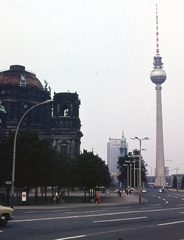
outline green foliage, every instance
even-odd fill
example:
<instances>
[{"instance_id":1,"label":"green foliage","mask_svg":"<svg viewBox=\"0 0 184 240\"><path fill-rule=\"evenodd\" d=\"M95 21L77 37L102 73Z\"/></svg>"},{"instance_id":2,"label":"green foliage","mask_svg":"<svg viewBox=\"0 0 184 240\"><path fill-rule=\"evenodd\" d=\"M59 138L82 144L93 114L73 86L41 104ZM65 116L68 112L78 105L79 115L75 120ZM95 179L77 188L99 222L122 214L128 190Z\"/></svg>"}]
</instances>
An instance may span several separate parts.
<instances>
[{"instance_id":1,"label":"green foliage","mask_svg":"<svg viewBox=\"0 0 184 240\"><path fill-rule=\"evenodd\" d=\"M85 149L82 154L79 155L77 159L76 172L78 177L77 181L79 186L88 188L89 189L94 187L95 186L107 186L110 184L111 180L108 167L104 164L106 163L97 155L93 155L95 154L92 152L87 152Z\"/></svg>"},{"instance_id":2,"label":"green foliage","mask_svg":"<svg viewBox=\"0 0 184 240\"><path fill-rule=\"evenodd\" d=\"M17 187L32 186L44 186L50 184L50 180L52 179L52 170L54 166L53 162L55 154L56 154L54 148L53 150L49 141L40 139L37 133L32 131L29 129L24 130L20 130L17 137L16 150L15 173L15 184ZM1 152L0 164L2 168L1 175L1 183L9 179L12 172L13 153L14 133L11 132L8 138L2 141Z\"/></svg>"},{"instance_id":3,"label":"green foliage","mask_svg":"<svg viewBox=\"0 0 184 240\"><path fill-rule=\"evenodd\" d=\"M24 188L24 187L53 186L57 186L58 189L68 187L83 187L92 188L95 186L106 186L110 184L111 180L108 167L102 159L98 155L94 155L93 152L87 152L86 150L75 159L60 153L53 148L49 140L40 139L37 132L32 131L28 128L23 130L19 130L17 137L16 150L15 173L15 187ZM1 142L0 170L0 185L3 186L6 180L11 180L13 157L14 132L10 132L9 137Z\"/></svg>"},{"instance_id":4,"label":"green foliage","mask_svg":"<svg viewBox=\"0 0 184 240\"><path fill-rule=\"evenodd\" d=\"M133 184L133 178L135 177L135 184L137 187L137 171L135 171L135 176L134 175L133 170L134 166L136 170L137 169L139 168L139 156L132 155L132 154L130 151L127 155L118 158L117 167L119 169L120 173L118 177L118 180L122 182L126 183L125 185L127 185L127 171L127 167L129 167L129 171L131 170L132 182ZM145 162L142 158L141 165L141 180L145 182L147 181L146 176L146 171ZM131 168L129 166L131 165Z\"/></svg>"},{"instance_id":5,"label":"green foliage","mask_svg":"<svg viewBox=\"0 0 184 240\"><path fill-rule=\"evenodd\" d=\"M181 183L181 188L184 189L184 176L182 176Z\"/></svg>"},{"instance_id":6,"label":"green foliage","mask_svg":"<svg viewBox=\"0 0 184 240\"><path fill-rule=\"evenodd\" d=\"M177 188L177 179L176 174L173 179L172 186L173 188Z\"/></svg>"},{"instance_id":7,"label":"green foliage","mask_svg":"<svg viewBox=\"0 0 184 240\"><path fill-rule=\"evenodd\" d=\"M57 186L59 187L57 188L66 187L74 187L75 185L75 171L76 161L75 159L70 157L67 155L63 155L59 153L58 154L56 160L55 158L55 163L54 180L54 185Z\"/></svg>"}]
</instances>

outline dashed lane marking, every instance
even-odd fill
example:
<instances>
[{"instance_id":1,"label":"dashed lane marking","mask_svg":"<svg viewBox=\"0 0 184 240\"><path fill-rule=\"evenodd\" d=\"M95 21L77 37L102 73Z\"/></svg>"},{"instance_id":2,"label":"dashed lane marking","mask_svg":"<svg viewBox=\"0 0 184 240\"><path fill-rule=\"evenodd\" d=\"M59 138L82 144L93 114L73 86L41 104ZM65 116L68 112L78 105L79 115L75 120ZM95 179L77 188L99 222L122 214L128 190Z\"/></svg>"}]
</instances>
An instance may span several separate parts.
<instances>
[{"instance_id":1,"label":"dashed lane marking","mask_svg":"<svg viewBox=\"0 0 184 240\"><path fill-rule=\"evenodd\" d=\"M136 220L148 218L145 216L141 217L129 218L117 219L103 220L91 221L94 223L101 223L104 222L102 223L109 222L124 221L132 220Z\"/></svg>"}]
</instances>

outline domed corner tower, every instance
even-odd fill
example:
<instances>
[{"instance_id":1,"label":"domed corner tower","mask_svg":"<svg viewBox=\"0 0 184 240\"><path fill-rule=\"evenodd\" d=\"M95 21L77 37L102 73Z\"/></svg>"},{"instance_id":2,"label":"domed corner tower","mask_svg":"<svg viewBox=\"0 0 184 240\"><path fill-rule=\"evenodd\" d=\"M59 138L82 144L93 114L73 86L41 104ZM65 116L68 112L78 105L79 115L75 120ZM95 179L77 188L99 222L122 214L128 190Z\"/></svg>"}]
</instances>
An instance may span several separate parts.
<instances>
[{"instance_id":1,"label":"domed corner tower","mask_svg":"<svg viewBox=\"0 0 184 240\"><path fill-rule=\"evenodd\" d=\"M48 91L46 85L44 88L41 83L34 73L25 70L25 67L21 65L11 65L9 70L1 71L0 74L0 109L5 109L2 111L0 111L0 117L1 127L0 129L1 139L7 137L10 130L15 130L22 115L31 107L39 103L50 99L50 91ZM23 120L20 127L30 127L38 131L41 129L50 127L51 110L51 106L43 105L34 109L27 114Z\"/></svg>"},{"instance_id":2,"label":"domed corner tower","mask_svg":"<svg viewBox=\"0 0 184 240\"><path fill-rule=\"evenodd\" d=\"M53 116L51 120L51 138L53 142L53 146L55 146L58 151L71 156L72 157L74 157L80 154L80 148L81 138L83 135L81 131L80 130L81 126L81 122L79 117L79 113L80 101L77 93L73 93L66 92L62 93L56 93L53 98L54 102L53 107Z\"/></svg>"}]
</instances>

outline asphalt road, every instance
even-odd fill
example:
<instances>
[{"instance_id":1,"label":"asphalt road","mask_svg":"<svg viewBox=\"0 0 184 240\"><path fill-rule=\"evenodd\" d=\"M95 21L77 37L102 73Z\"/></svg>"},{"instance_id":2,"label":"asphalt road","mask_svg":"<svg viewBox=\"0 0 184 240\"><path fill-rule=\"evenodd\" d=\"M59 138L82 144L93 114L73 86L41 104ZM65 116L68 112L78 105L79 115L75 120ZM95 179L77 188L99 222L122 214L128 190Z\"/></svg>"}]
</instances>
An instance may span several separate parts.
<instances>
[{"instance_id":1,"label":"asphalt road","mask_svg":"<svg viewBox=\"0 0 184 240\"><path fill-rule=\"evenodd\" d=\"M65 240L69 239L102 240L118 240L122 239L131 240L135 239L140 240L144 239L155 240L184 240L184 192L169 191L168 193L158 193L157 189L150 190L141 196L149 201L146 202L148 203L123 206L119 204L109 206L101 204L99 205L92 204L75 207L68 205L65 207L58 205L53 207L41 208L34 208L30 207L26 209L19 209L14 212L15 219L6 226L6 228L0 228L0 239L6 239L10 240L14 239L25 240Z\"/></svg>"}]
</instances>

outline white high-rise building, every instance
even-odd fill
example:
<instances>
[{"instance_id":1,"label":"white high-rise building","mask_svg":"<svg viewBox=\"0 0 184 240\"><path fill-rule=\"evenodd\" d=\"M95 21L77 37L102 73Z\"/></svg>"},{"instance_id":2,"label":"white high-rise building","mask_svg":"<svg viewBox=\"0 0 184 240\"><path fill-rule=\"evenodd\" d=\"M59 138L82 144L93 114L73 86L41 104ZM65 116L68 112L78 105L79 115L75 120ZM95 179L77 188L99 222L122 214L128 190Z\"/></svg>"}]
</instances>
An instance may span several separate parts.
<instances>
[{"instance_id":1,"label":"white high-rise building","mask_svg":"<svg viewBox=\"0 0 184 240\"><path fill-rule=\"evenodd\" d=\"M123 156L127 154L127 147L126 138L124 138L124 132L122 133L122 137L121 139L115 138L110 138L109 136L109 142L107 144L107 162L111 176L116 176L119 172L117 168L117 165L118 157Z\"/></svg>"}]
</instances>

